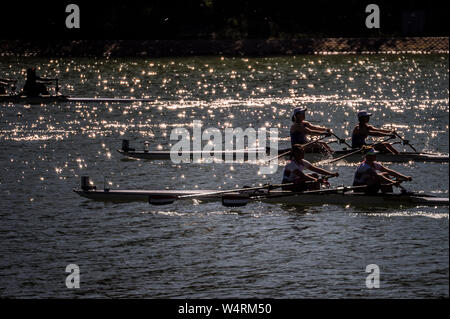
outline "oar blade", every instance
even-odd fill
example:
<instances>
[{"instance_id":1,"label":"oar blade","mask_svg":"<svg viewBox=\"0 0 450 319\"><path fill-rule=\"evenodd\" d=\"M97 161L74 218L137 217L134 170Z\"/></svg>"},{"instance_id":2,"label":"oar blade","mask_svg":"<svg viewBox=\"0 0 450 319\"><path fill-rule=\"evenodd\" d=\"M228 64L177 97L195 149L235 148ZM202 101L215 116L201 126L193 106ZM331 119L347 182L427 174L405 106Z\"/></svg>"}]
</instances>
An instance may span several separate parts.
<instances>
[{"instance_id":1,"label":"oar blade","mask_svg":"<svg viewBox=\"0 0 450 319\"><path fill-rule=\"evenodd\" d=\"M175 197L177 196L169 195L158 195L154 194L156 195L150 195L148 198L148 200L149 204L159 206L173 204L177 198Z\"/></svg>"},{"instance_id":2,"label":"oar blade","mask_svg":"<svg viewBox=\"0 0 450 319\"><path fill-rule=\"evenodd\" d=\"M247 205L250 200L249 194L226 194L222 196L222 205L228 207L241 207Z\"/></svg>"}]
</instances>

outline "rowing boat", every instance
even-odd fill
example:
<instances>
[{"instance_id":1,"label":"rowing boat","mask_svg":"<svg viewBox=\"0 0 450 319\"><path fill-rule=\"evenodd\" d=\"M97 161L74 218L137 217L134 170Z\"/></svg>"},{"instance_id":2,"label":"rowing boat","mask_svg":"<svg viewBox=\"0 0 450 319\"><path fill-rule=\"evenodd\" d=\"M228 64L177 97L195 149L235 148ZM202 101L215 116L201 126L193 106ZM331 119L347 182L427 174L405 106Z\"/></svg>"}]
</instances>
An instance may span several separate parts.
<instances>
[{"instance_id":1,"label":"rowing boat","mask_svg":"<svg viewBox=\"0 0 450 319\"><path fill-rule=\"evenodd\" d=\"M35 97L31 97L16 95L0 95L0 103L5 103L28 104L40 104L60 102L85 102L89 103L100 102L153 102L153 99L139 98L99 98L77 97L71 97L64 95L43 95Z\"/></svg>"},{"instance_id":2,"label":"rowing boat","mask_svg":"<svg viewBox=\"0 0 450 319\"><path fill-rule=\"evenodd\" d=\"M156 151L145 151L117 150L121 155L131 158L135 159L156 160L170 160L176 157L180 157L184 155L189 162L202 158L213 158L214 161L219 160L225 161L226 160L234 160L232 161L241 160L247 161L250 160L256 160L262 155L266 155L266 149L247 149L245 150L223 151L192 151L186 152Z\"/></svg>"},{"instance_id":3,"label":"rowing boat","mask_svg":"<svg viewBox=\"0 0 450 319\"><path fill-rule=\"evenodd\" d=\"M201 156L206 157L213 157L224 160L228 158L233 160L242 159L246 161L250 159L264 159L260 156L270 154L270 149L265 150L257 149L249 149L247 150L225 151L216 151L215 153L211 151L187 151L183 153L190 161ZM449 162L449 156L435 153L407 152L401 152L397 155L386 153L381 153L377 154L377 161L384 162L408 162L412 161L423 162ZM121 149L118 152L122 155L134 159L157 160L171 160L172 151L153 151ZM305 153L305 159L311 162L315 162L326 159L329 154L319 153ZM358 162L362 160L363 154L357 153L344 158L343 161L352 162ZM333 158L337 158L355 151L354 148L349 150L338 150L330 156ZM273 153L277 154L282 154L288 150L284 150L278 150ZM173 156L181 156L181 153L175 152Z\"/></svg>"},{"instance_id":4,"label":"rowing boat","mask_svg":"<svg viewBox=\"0 0 450 319\"><path fill-rule=\"evenodd\" d=\"M62 95L47 95L43 96L31 97L16 95L0 95L0 103L5 103L28 104L39 104L46 103L63 102L67 102L68 100L68 96Z\"/></svg>"},{"instance_id":5,"label":"rowing boat","mask_svg":"<svg viewBox=\"0 0 450 319\"><path fill-rule=\"evenodd\" d=\"M436 197L431 195L418 194L385 193L383 194L369 195L342 189L342 193L337 187L336 193L329 193L323 194L319 192L309 194L303 193L295 193L288 191L253 191L246 194L253 200L267 203L278 204L283 204L293 206L341 205L362 206L370 207L411 206L449 206L449 198ZM149 199L153 197L164 198L162 197L173 198L181 196L193 196L200 195L198 199L202 201L220 201L224 198L214 190L119 190L73 189L80 196L96 201L115 202L123 203L126 202L149 202Z\"/></svg>"}]
</instances>

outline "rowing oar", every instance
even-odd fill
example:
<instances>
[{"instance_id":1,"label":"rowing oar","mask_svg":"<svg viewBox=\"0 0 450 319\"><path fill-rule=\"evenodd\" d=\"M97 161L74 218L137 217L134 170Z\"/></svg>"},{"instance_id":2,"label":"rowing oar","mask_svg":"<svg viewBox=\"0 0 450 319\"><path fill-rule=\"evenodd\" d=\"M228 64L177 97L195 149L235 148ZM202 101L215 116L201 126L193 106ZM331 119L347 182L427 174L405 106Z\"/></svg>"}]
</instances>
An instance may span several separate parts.
<instances>
[{"instance_id":1,"label":"rowing oar","mask_svg":"<svg viewBox=\"0 0 450 319\"><path fill-rule=\"evenodd\" d=\"M251 200L258 198L258 195L251 197L249 193L242 193L234 194L235 192L231 191L224 191L222 198L222 205L229 207L235 207L244 206ZM271 190L275 188L280 188L277 186L290 186L297 185L294 183L284 183L286 184L272 185L266 195L259 195L260 197L264 198L264 196L269 196ZM325 189L323 190L312 191L290 192L286 192L291 195L298 193L304 193L322 191L326 191ZM326 181L330 178L335 176L330 175L328 176L321 176L323 177L317 180L320 182ZM188 195L187 196L183 196L180 198L199 197L194 195ZM305 184L315 183L317 181L306 181ZM246 188L242 190L248 190L252 188ZM261 189L260 187L255 189ZM211 193L208 195L212 195ZM209 194L204 194L207 195Z\"/></svg>"},{"instance_id":2,"label":"rowing oar","mask_svg":"<svg viewBox=\"0 0 450 319\"><path fill-rule=\"evenodd\" d=\"M265 161L263 162L269 162L278 158L282 157L291 153L292 152L292 148L289 149L289 150L280 154ZM328 137L328 135L326 135L322 137L301 145L304 148L310 145L318 142Z\"/></svg>"},{"instance_id":3,"label":"rowing oar","mask_svg":"<svg viewBox=\"0 0 450 319\"><path fill-rule=\"evenodd\" d=\"M364 145L359 149L337 158L327 162L327 164L333 163L343 159L354 154L356 154L362 152L366 149L369 149L381 144L389 140L395 138L391 136L390 137L384 140L374 144L368 145Z\"/></svg>"},{"instance_id":4,"label":"rowing oar","mask_svg":"<svg viewBox=\"0 0 450 319\"><path fill-rule=\"evenodd\" d=\"M242 192L249 191L266 189L270 190L280 188L286 186L291 186L295 183L286 183L284 184L266 184L262 186L256 187L251 187L238 189L219 191L205 193L201 193L186 195L177 196L175 195L153 195L149 196L149 203L153 205L163 205L172 204L175 200L192 198L205 197L213 195L217 195Z\"/></svg>"},{"instance_id":5,"label":"rowing oar","mask_svg":"<svg viewBox=\"0 0 450 319\"><path fill-rule=\"evenodd\" d=\"M401 183L405 181L410 181L407 179L402 178L398 178L391 183L386 185L391 185L397 187L401 189L401 193L404 194L410 195L415 194L415 193L408 190L401 185Z\"/></svg>"},{"instance_id":6,"label":"rowing oar","mask_svg":"<svg viewBox=\"0 0 450 319\"><path fill-rule=\"evenodd\" d=\"M268 191L279 188L287 186L292 186L296 183L290 182L291 183L277 184L266 184L262 186L256 187L249 187L245 188L228 190L194 194L177 196L173 195L153 195L149 196L149 203L153 205L165 205L172 204L176 200L194 198L206 197L216 195L224 195L232 193L238 193L259 190L267 189ZM245 196L244 194L235 194L233 198L240 197L249 197L249 195ZM331 175L329 176L325 176L319 179L321 181L325 180L334 176ZM224 202L227 198L222 198ZM304 183L310 183L309 181Z\"/></svg>"},{"instance_id":7,"label":"rowing oar","mask_svg":"<svg viewBox=\"0 0 450 319\"><path fill-rule=\"evenodd\" d=\"M402 141L403 145L408 145L413 151L417 153L418 152L409 142L409 140L407 140L402 137L396 132L394 130L394 134Z\"/></svg>"},{"instance_id":8,"label":"rowing oar","mask_svg":"<svg viewBox=\"0 0 450 319\"><path fill-rule=\"evenodd\" d=\"M334 133L330 132L334 137L336 137L339 143L340 144L344 143L345 144L349 147L352 148L352 146L348 144L345 140L346 139L343 139L339 137Z\"/></svg>"},{"instance_id":9,"label":"rowing oar","mask_svg":"<svg viewBox=\"0 0 450 319\"><path fill-rule=\"evenodd\" d=\"M367 188L366 184L361 186L346 186L329 189L325 189L304 191L290 191L279 194L271 195L270 193L263 195L258 195L250 197L250 194L241 194L231 195L228 197L222 197L222 205L229 207L235 207L244 206L250 202L250 200L259 200L279 198L287 197L297 195L320 194L338 193L341 192L343 193L350 190L361 189L365 189Z\"/></svg>"}]
</instances>

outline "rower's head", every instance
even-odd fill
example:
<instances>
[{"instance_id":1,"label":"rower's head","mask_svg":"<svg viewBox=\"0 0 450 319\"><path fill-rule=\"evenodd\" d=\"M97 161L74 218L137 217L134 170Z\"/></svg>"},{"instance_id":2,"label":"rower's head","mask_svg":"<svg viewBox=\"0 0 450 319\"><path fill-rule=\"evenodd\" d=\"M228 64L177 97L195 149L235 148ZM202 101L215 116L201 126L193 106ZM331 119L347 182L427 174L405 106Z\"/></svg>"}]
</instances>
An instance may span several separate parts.
<instances>
[{"instance_id":1,"label":"rower's head","mask_svg":"<svg viewBox=\"0 0 450 319\"><path fill-rule=\"evenodd\" d=\"M365 155L365 159L367 163L374 163L372 162L376 161L376 156L378 152L375 149L371 148Z\"/></svg>"},{"instance_id":2,"label":"rower's head","mask_svg":"<svg viewBox=\"0 0 450 319\"><path fill-rule=\"evenodd\" d=\"M303 108L299 107L294 109L292 117L292 122L294 122L301 121L305 119L305 114L307 110L307 108Z\"/></svg>"},{"instance_id":3,"label":"rower's head","mask_svg":"<svg viewBox=\"0 0 450 319\"><path fill-rule=\"evenodd\" d=\"M292 148L292 157L297 161L302 160L304 157L305 151L303 146L299 144L294 144Z\"/></svg>"},{"instance_id":4,"label":"rower's head","mask_svg":"<svg viewBox=\"0 0 450 319\"><path fill-rule=\"evenodd\" d=\"M359 111L357 115L360 123L368 123L370 119L370 115L371 117L372 115L373 114L368 112L364 110L363 111Z\"/></svg>"}]
</instances>

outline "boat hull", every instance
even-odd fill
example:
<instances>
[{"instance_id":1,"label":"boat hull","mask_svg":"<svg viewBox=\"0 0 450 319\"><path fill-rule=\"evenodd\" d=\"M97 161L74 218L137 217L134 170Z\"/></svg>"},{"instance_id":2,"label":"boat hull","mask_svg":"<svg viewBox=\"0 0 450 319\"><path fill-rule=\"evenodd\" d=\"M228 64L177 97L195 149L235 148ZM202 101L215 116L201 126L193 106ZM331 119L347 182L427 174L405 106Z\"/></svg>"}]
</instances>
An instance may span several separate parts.
<instances>
[{"instance_id":1,"label":"boat hull","mask_svg":"<svg viewBox=\"0 0 450 319\"><path fill-rule=\"evenodd\" d=\"M153 102L153 99L137 98L93 98L75 97L71 97L63 95L46 96L30 97L14 95L0 95L0 103L5 103L28 104L40 104L60 102L83 102L87 103L106 102L144 102Z\"/></svg>"},{"instance_id":2,"label":"boat hull","mask_svg":"<svg viewBox=\"0 0 450 319\"><path fill-rule=\"evenodd\" d=\"M185 160L188 162L193 162L199 160L206 161L228 161L232 162L241 160L244 161L255 161L267 155L264 149L260 151L256 150L247 150L225 151L216 152L194 151L186 152ZM135 159L156 160L164 160L181 159L181 153L166 151L130 151L116 150L124 156Z\"/></svg>"},{"instance_id":3,"label":"boat hull","mask_svg":"<svg viewBox=\"0 0 450 319\"><path fill-rule=\"evenodd\" d=\"M387 193L388 194L367 195L363 193L355 193L351 192L319 194L321 193L309 194L294 194L284 191L271 191L269 195L266 193L251 193L252 200L275 204L282 204L294 206L338 205L351 206L380 207L393 206L397 207L402 206L449 206L449 199L444 197L436 197L428 195L411 195ZM99 201L114 202L148 202L150 196L161 196L174 197L188 195L195 195L209 193L213 193L215 190L111 190L107 191L101 190L91 190L87 191L74 189L77 194L88 199ZM197 198L202 201L222 201L221 194L204 196Z\"/></svg>"},{"instance_id":4,"label":"boat hull","mask_svg":"<svg viewBox=\"0 0 450 319\"><path fill-rule=\"evenodd\" d=\"M65 102L70 101L68 97L63 95L49 96L28 97L24 96L17 96L4 95L0 96L0 103L6 103L27 104L39 104L48 103L61 102Z\"/></svg>"},{"instance_id":5,"label":"boat hull","mask_svg":"<svg viewBox=\"0 0 450 319\"><path fill-rule=\"evenodd\" d=\"M214 161L226 160L235 161L237 158L245 161L260 159L258 160L264 160L265 155L267 160L271 156L263 151L258 152L257 150L238 150L236 151L225 151L213 153L207 152L195 152L191 151L186 153L186 158L188 162L194 161L194 157L198 158L202 156L214 157ZM436 162L438 163L449 162L449 156L445 155L426 153L401 152L399 155L389 154L385 154L381 153L377 155L377 161L384 162L408 162L412 161L425 162ZM171 160L171 151L132 151L116 150L122 155L130 158L150 160ZM347 150L337 151L330 156L325 154L317 153L305 153L305 159L311 162L316 162L321 160L337 158L352 152ZM354 154L342 159L342 161L351 162L359 162L363 160L363 154ZM285 152L285 150L281 150L274 153L279 154ZM182 155L174 153L175 156Z\"/></svg>"}]
</instances>

